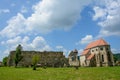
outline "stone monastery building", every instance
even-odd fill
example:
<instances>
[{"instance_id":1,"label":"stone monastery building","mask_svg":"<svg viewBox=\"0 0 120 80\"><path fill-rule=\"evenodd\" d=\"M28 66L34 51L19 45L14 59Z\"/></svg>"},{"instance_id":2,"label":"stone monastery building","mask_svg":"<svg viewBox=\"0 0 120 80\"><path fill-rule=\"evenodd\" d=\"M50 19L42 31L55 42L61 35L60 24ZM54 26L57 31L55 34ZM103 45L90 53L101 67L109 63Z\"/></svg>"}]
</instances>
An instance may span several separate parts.
<instances>
[{"instance_id":1,"label":"stone monastery building","mask_svg":"<svg viewBox=\"0 0 120 80\"><path fill-rule=\"evenodd\" d=\"M70 54L69 57L69 64L75 66L98 66L96 67L103 66L113 66L114 64L113 55L111 51L110 45L104 40L102 39L98 39L100 40L97 40L93 42L89 43L80 56L81 57L77 56L77 51L75 50L76 51L72 51L72 53L69 53L73 55L71 56ZM75 52L74 57L73 54L74 52Z\"/></svg>"}]
</instances>

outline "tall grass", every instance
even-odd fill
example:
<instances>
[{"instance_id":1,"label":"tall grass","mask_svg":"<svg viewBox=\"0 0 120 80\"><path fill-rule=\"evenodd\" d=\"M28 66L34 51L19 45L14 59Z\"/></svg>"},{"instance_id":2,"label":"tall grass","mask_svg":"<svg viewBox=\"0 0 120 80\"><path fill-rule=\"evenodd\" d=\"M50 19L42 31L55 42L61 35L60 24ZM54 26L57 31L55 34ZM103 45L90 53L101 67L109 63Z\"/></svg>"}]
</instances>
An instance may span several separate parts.
<instances>
[{"instance_id":1,"label":"tall grass","mask_svg":"<svg viewBox=\"0 0 120 80\"><path fill-rule=\"evenodd\" d=\"M74 68L49 68L45 69L41 68L37 68L37 70L35 71L31 69L33 68L18 68L4 67L0 67L0 80L120 80L120 67L98 67L80 68L77 70Z\"/></svg>"}]
</instances>

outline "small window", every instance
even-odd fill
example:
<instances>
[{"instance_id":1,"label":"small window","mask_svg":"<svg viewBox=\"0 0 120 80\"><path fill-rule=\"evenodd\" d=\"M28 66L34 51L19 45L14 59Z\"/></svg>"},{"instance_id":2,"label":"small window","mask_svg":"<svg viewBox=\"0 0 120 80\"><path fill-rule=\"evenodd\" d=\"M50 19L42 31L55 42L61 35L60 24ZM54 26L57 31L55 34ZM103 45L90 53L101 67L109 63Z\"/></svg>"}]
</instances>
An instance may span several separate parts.
<instances>
[{"instance_id":1,"label":"small window","mask_svg":"<svg viewBox=\"0 0 120 80\"><path fill-rule=\"evenodd\" d=\"M100 50L103 50L103 47L101 47Z\"/></svg>"},{"instance_id":2,"label":"small window","mask_svg":"<svg viewBox=\"0 0 120 80\"><path fill-rule=\"evenodd\" d=\"M106 50L109 50L107 47Z\"/></svg>"},{"instance_id":3,"label":"small window","mask_svg":"<svg viewBox=\"0 0 120 80\"><path fill-rule=\"evenodd\" d=\"M98 51L98 49L95 50Z\"/></svg>"},{"instance_id":4,"label":"small window","mask_svg":"<svg viewBox=\"0 0 120 80\"><path fill-rule=\"evenodd\" d=\"M94 50L91 51L94 52Z\"/></svg>"},{"instance_id":5,"label":"small window","mask_svg":"<svg viewBox=\"0 0 120 80\"><path fill-rule=\"evenodd\" d=\"M75 59L73 55L72 57L72 61L76 60Z\"/></svg>"}]
</instances>

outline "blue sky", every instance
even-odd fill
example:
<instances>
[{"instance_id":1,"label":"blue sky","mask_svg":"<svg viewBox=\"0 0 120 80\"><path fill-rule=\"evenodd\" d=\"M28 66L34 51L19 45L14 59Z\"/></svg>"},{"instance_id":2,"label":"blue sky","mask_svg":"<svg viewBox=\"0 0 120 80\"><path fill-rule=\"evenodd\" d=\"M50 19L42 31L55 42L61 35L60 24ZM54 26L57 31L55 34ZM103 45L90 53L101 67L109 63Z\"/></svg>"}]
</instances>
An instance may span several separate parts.
<instances>
[{"instance_id":1,"label":"blue sky","mask_svg":"<svg viewBox=\"0 0 120 80\"><path fill-rule=\"evenodd\" d=\"M92 41L102 38L108 42L111 46L112 53L116 53L120 52L120 45L118 45L120 38L120 0L68 0L1 0L0 7L0 61L1 61L3 57L8 56L10 51L15 49L18 44L20 44L23 46L23 50L27 50L46 51L64 51L64 54L67 56L71 50L77 49L79 51L79 55L82 51L86 46L86 45Z\"/></svg>"}]
</instances>

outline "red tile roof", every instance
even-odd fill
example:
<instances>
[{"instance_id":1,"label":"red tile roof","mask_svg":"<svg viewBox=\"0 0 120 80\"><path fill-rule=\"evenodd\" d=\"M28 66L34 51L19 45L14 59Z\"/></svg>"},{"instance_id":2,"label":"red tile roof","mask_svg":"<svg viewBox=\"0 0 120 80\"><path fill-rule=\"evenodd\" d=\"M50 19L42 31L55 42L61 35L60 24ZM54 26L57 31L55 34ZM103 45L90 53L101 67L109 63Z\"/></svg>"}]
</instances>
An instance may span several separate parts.
<instances>
[{"instance_id":1,"label":"red tile roof","mask_svg":"<svg viewBox=\"0 0 120 80\"><path fill-rule=\"evenodd\" d=\"M110 45L105 41L106 40L100 39L98 40L97 40L93 42L92 42L89 44L88 45L85 49L89 49L95 47L105 45Z\"/></svg>"},{"instance_id":2,"label":"red tile roof","mask_svg":"<svg viewBox=\"0 0 120 80\"><path fill-rule=\"evenodd\" d=\"M94 54L92 54L88 56L87 59L88 60L92 59L94 56Z\"/></svg>"},{"instance_id":3,"label":"red tile roof","mask_svg":"<svg viewBox=\"0 0 120 80\"><path fill-rule=\"evenodd\" d=\"M82 53L82 55L86 55L90 50L91 48L104 45L109 45L105 40L101 39L97 40L88 44L88 45L84 50Z\"/></svg>"},{"instance_id":4,"label":"red tile roof","mask_svg":"<svg viewBox=\"0 0 120 80\"><path fill-rule=\"evenodd\" d=\"M90 50L91 49L85 49L82 54L82 55L86 55Z\"/></svg>"}]
</instances>

